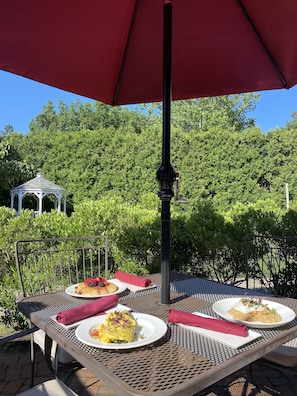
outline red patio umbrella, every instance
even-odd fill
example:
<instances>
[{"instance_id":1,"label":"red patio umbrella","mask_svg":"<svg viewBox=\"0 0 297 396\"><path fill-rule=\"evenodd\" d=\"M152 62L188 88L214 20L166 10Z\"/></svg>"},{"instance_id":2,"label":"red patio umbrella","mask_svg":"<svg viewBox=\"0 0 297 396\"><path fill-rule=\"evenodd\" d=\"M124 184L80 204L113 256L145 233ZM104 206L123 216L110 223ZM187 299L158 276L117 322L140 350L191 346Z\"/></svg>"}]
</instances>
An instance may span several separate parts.
<instances>
[{"instance_id":1,"label":"red patio umbrella","mask_svg":"<svg viewBox=\"0 0 297 396\"><path fill-rule=\"evenodd\" d=\"M163 101L163 131L162 162L156 174L160 184L159 195L162 202L162 303L170 303L169 280L170 258L170 201L173 195L172 187L177 175L170 162L170 130L171 100L239 93L291 87L297 83L297 0L291 0L64 0L0 0L0 69L8 71L46 84L113 105Z\"/></svg>"}]
</instances>

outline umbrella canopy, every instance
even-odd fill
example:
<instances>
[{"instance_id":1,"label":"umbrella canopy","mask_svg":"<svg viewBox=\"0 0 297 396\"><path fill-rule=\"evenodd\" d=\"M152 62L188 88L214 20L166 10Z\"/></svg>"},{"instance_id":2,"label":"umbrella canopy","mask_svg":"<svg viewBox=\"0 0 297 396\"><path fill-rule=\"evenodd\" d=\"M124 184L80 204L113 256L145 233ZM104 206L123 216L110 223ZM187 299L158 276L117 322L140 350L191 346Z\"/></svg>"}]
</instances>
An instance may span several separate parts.
<instances>
[{"instance_id":1,"label":"umbrella canopy","mask_svg":"<svg viewBox=\"0 0 297 396\"><path fill-rule=\"evenodd\" d=\"M80 0L20 1L0 0L0 69L113 105L162 101L162 74L163 0L89 0L85 2ZM172 0L172 96L173 100L271 89L288 88L297 83L297 5L295 0Z\"/></svg>"},{"instance_id":2,"label":"umbrella canopy","mask_svg":"<svg viewBox=\"0 0 297 396\"><path fill-rule=\"evenodd\" d=\"M26 0L0 0L0 69L4 70L68 91L113 105L163 101L163 131L162 162L156 174L160 184L159 195L162 202L162 303L169 303L169 289L170 249L169 244L170 222L170 201L173 195L172 187L177 175L170 163L170 132L171 100L184 99L291 87L297 83L297 0L89 0L85 2L78 0Z\"/></svg>"}]
</instances>

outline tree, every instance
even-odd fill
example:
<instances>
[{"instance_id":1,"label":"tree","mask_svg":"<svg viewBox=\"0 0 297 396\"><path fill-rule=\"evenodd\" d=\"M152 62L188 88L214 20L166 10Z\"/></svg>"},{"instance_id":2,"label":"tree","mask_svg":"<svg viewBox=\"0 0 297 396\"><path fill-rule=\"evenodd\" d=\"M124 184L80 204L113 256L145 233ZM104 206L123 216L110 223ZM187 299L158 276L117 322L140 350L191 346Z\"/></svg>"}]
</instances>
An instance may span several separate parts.
<instances>
[{"instance_id":1,"label":"tree","mask_svg":"<svg viewBox=\"0 0 297 396\"><path fill-rule=\"evenodd\" d=\"M125 127L127 131L132 130L139 132L146 127L151 124L150 117L146 114L135 109L131 109L126 106L122 106L114 107L98 102L91 103L87 102L84 105L79 99L74 103L67 104L60 99L56 111L54 104L50 101L44 106L42 112L35 117L30 123L29 128L29 133L34 134L40 133L45 131L50 132L65 132L69 131L74 132L78 132L84 130L98 130L104 128L108 128L112 127L116 129L121 127Z\"/></svg>"},{"instance_id":2,"label":"tree","mask_svg":"<svg viewBox=\"0 0 297 396\"><path fill-rule=\"evenodd\" d=\"M286 129L297 129L297 111L296 111L291 114L291 115L293 118L293 120L289 120L286 124Z\"/></svg>"},{"instance_id":3,"label":"tree","mask_svg":"<svg viewBox=\"0 0 297 396\"><path fill-rule=\"evenodd\" d=\"M38 115L32 122L34 128L26 135L21 136L14 132L7 136L7 140L25 162L54 182L66 188L73 204L86 199L99 199L103 194L110 193L119 196L130 202L137 202L143 194L152 193L157 194L156 170L161 161L162 125L158 105L145 105L139 111L125 107L115 108L95 102L83 104L78 101L69 106L60 101L57 113L49 103L43 116ZM174 102L171 142L172 165L180 172L180 193L188 202L184 210L195 208L202 200L211 201L215 208L225 211L238 201L247 204L260 200L273 199L280 205L285 205L284 185L290 183L290 202L295 199L296 178L294 172L297 155L295 148L296 129L283 129L272 131L265 136L258 127L245 128L254 122L247 116L248 112L255 103L255 97L251 94L218 98L206 98L190 101ZM46 127L52 118L54 126Z\"/></svg>"},{"instance_id":4,"label":"tree","mask_svg":"<svg viewBox=\"0 0 297 396\"><path fill-rule=\"evenodd\" d=\"M7 124L6 126L5 124L4 130L0 132L1 137L5 137L10 135L14 132L14 128L13 125L9 124Z\"/></svg>"},{"instance_id":5,"label":"tree","mask_svg":"<svg viewBox=\"0 0 297 396\"><path fill-rule=\"evenodd\" d=\"M38 133L43 131L50 132L56 131L59 125L58 121L58 117L53 103L50 101L43 107L43 111L34 119L30 122L29 127L30 133Z\"/></svg>"},{"instance_id":6,"label":"tree","mask_svg":"<svg viewBox=\"0 0 297 396\"><path fill-rule=\"evenodd\" d=\"M0 141L0 205L9 205L9 192L10 188L17 185L21 182L25 181L28 177L32 175L32 167L26 162L22 160L18 153L4 137Z\"/></svg>"},{"instance_id":7,"label":"tree","mask_svg":"<svg viewBox=\"0 0 297 396\"><path fill-rule=\"evenodd\" d=\"M257 102L259 98L259 94L249 93L244 94L187 100L175 101L172 104L172 125L186 132L192 130L201 130L205 131L214 129L218 130L239 131L243 131L255 125L255 119L248 117L248 113L255 109ZM144 106L148 114L152 114L157 113L160 118L162 108L161 104L153 104Z\"/></svg>"}]
</instances>

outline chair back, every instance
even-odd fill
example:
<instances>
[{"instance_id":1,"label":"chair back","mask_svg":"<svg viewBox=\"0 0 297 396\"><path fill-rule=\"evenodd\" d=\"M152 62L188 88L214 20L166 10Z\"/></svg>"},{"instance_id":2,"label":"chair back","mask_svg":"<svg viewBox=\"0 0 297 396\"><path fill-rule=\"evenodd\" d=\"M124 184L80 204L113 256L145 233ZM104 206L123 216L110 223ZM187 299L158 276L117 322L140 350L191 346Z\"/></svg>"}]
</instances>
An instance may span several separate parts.
<instances>
[{"instance_id":1,"label":"chair back","mask_svg":"<svg viewBox=\"0 0 297 396\"><path fill-rule=\"evenodd\" d=\"M297 298L297 237L287 236L254 235L245 237L246 276L246 287L252 289L260 291L293 298Z\"/></svg>"},{"instance_id":2,"label":"chair back","mask_svg":"<svg viewBox=\"0 0 297 396\"><path fill-rule=\"evenodd\" d=\"M108 258L108 238L105 236L86 236L88 237L35 239L25 240L20 240L15 243L15 256L22 297L41 294L49 292L64 290L71 285L81 282L87 277L96 276L101 276L107 279L109 278Z\"/></svg>"}]
</instances>

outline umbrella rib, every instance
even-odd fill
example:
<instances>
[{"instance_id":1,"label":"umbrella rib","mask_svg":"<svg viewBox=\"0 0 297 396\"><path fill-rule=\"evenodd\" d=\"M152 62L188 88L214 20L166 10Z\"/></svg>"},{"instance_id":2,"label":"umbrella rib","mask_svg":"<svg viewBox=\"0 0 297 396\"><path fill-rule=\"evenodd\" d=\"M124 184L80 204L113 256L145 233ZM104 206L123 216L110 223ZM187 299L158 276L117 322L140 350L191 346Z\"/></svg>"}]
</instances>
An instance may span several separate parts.
<instances>
[{"instance_id":1,"label":"umbrella rib","mask_svg":"<svg viewBox=\"0 0 297 396\"><path fill-rule=\"evenodd\" d=\"M267 47L265 43L249 15L241 0L237 0L238 4L249 23L251 27L256 35L264 50L271 63L272 64L284 87L285 88L289 87L288 86L287 82L280 70L275 60L270 52Z\"/></svg>"},{"instance_id":2,"label":"umbrella rib","mask_svg":"<svg viewBox=\"0 0 297 396\"><path fill-rule=\"evenodd\" d=\"M117 103L118 95L124 69L125 62L127 55L128 50L134 24L135 18L137 11L138 1L136 0L136 4L135 4L131 20L128 36L126 42L126 44L120 69L114 92L113 100L112 101L112 105L116 105Z\"/></svg>"}]
</instances>

